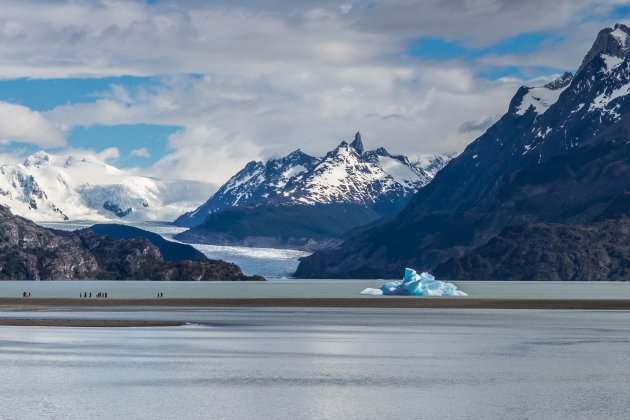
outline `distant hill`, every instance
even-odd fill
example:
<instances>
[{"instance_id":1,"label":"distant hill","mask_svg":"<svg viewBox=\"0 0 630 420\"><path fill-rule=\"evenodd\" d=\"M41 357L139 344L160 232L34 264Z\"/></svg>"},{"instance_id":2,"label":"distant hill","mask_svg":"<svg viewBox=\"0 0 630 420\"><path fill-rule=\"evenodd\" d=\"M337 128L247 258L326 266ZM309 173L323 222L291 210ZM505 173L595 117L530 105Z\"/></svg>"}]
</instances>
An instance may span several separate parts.
<instances>
[{"instance_id":1,"label":"distant hill","mask_svg":"<svg viewBox=\"0 0 630 420\"><path fill-rule=\"evenodd\" d=\"M176 235L176 239L191 243L206 243L210 244L314 250L338 244L343 234L373 221L378 220L383 216L368 206L329 204L331 205L283 206L236 207L208 215L203 224Z\"/></svg>"},{"instance_id":2,"label":"distant hill","mask_svg":"<svg viewBox=\"0 0 630 420\"><path fill-rule=\"evenodd\" d=\"M97 279L120 280L223 280L227 281L248 280L265 280L258 276L245 276L237 265L222 261L205 259L193 260L165 261L159 248L144 238L117 239L96 233L90 228L74 231L59 231L42 227L27 219L13 215L7 207L0 205L0 279L9 280L84 280Z\"/></svg>"},{"instance_id":3,"label":"distant hill","mask_svg":"<svg viewBox=\"0 0 630 420\"><path fill-rule=\"evenodd\" d=\"M121 239L144 238L148 240L158 248L165 261L198 260L206 260L207 258L204 254L193 247L189 245L167 240L155 233L150 232L131 226L116 224L97 224L90 227L89 229L98 234L107 236L113 238Z\"/></svg>"}]
</instances>

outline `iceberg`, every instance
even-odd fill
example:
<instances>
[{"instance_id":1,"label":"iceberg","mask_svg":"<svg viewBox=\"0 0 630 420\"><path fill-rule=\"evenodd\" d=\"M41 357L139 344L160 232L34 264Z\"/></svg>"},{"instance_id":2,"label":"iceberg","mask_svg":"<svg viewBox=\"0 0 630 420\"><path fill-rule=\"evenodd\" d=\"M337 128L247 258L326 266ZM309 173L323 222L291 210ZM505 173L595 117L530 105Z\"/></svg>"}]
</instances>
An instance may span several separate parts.
<instances>
[{"instance_id":1,"label":"iceberg","mask_svg":"<svg viewBox=\"0 0 630 420\"><path fill-rule=\"evenodd\" d=\"M403 280L384 283L379 289L367 288L362 291L360 295L370 295L374 296L387 295L412 296L443 296L447 297L464 296L468 295L462 291L458 290L457 286L451 283L437 280L431 274L424 272L418 275L416 271L406 267Z\"/></svg>"}]
</instances>

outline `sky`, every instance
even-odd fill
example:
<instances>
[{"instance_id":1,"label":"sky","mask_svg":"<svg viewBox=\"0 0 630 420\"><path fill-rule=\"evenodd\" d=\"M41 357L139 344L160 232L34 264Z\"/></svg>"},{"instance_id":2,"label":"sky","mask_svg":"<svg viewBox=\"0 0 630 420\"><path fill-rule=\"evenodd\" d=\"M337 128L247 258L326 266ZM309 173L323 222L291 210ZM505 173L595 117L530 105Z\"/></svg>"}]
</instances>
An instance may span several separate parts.
<instances>
[{"instance_id":1,"label":"sky","mask_svg":"<svg viewBox=\"0 0 630 420\"><path fill-rule=\"evenodd\" d=\"M266 160L298 149L319 156L361 131L366 148L386 147L390 152L410 155L459 152L505 112L516 89L522 85L539 85L578 67L601 28L630 21L630 1L544 0L350 0L343 2L323 0L234 0L228 1L172 0L2 0L0 19L0 163L13 163L36 151L93 154L113 165L146 175L221 184L250 160Z\"/></svg>"}]
</instances>

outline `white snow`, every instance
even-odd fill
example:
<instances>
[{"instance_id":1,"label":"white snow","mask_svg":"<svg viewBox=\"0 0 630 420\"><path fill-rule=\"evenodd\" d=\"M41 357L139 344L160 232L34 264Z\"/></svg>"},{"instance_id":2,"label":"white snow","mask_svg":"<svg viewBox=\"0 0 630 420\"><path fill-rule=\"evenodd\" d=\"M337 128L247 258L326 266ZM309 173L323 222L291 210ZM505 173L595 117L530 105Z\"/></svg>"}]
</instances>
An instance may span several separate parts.
<instances>
[{"instance_id":1,"label":"white snow","mask_svg":"<svg viewBox=\"0 0 630 420\"><path fill-rule=\"evenodd\" d=\"M124 210L132 207L132 212L123 220L170 220L198 205L197 200L210 192L211 186L205 183L181 181L171 181L139 176L121 170L99 160L92 156L62 156L38 152L24 160L24 164L0 165L0 204L8 206L14 213L36 221L61 221L66 217L71 220L91 220L95 221L120 220L117 216L103 208L104 202L109 201Z\"/></svg>"},{"instance_id":2,"label":"white snow","mask_svg":"<svg viewBox=\"0 0 630 420\"><path fill-rule=\"evenodd\" d=\"M425 272L419 275L412 269L406 268L403 280L385 283L379 289L367 288L362 291L360 295L396 295L419 296L446 296L450 297L459 296L467 296L467 294L460 290L452 283L436 280L435 277Z\"/></svg>"},{"instance_id":3,"label":"white snow","mask_svg":"<svg viewBox=\"0 0 630 420\"><path fill-rule=\"evenodd\" d=\"M607 108L608 104L612 101L620 97L627 95L630 91L630 82L609 93L604 92L599 95L595 98L593 103L590 105L589 110L598 109L603 109Z\"/></svg>"},{"instance_id":4,"label":"white snow","mask_svg":"<svg viewBox=\"0 0 630 420\"><path fill-rule=\"evenodd\" d=\"M540 115L544 114L549 107L555 103L556 103L560 95L568 86L568 85L563 88L553 90L545 87L539 87L529 88L528 93L524 95L521 103L515 112L519 115L524 115L529 108L533 107L535 112Z\"/></svg>"},{"instance_id":5,"label":"white snow","mask_svg":"<svg viewBox=\"0 0 630 420\"><path fill-rule=\"evenodd\" d=\"M618 27L612 31L610 35L617 39L619 41L620 45L625 46L626 42L627 42L628 34L620 28Z\"/></svg>"},{"instance_id":6,"label":"white snow","mask_svg":"<svg viewBox=\"0 0 630 420\"><path fill-rule=\"evenodd\" d=\"M305 174L299 185L295 185L293 189L287 192L289 196L301 195L299 202L312 205L319 204L341 203L364 204L369 205L377 202L386 194L395 192L402 196L413 193L430 181L428 175L416 173L410 166L405 167L403 163L391 157L378 155L376 161L365 161L350 145L342 144L333 154L329 154L319 162L311 172Z\"/></svg>"},{"instance_id":7,"label":"white snow","mask_svg":"<svg viewBox=\"0 0 630 420\"><path fill-rule=\"evenodd\" d=\"M283 178L288 179L293 177L303 172L307 171L306 167L302 165L297 165L290 168L284 172L283 177Z\"/></svg>"},{"instance_id":8,"label":"white snow","mask_svg":"<svg viewBox=\"0 0 630 420\"><path fill-rule=\"evenodd\" d=\"M251 163L247 170L242 170L219 189L205 204L192 214L202 211L210 213L241 204L245 198L251 204L269 201L280 204L316 205L321 204L352 204L369 205L379 202L386 196L403 198L414 193L420 188L429 183L437 171L441 169L452 157L447 155L422 155L418 161L412 163L404 156L391 156L386 151L376 150L360 154L354 147L343 141L336 149L320 158L306 156L300 159L300 164L293 162L286 163L286 158L268 161L265 165L261 162Z\"/></svg>"},{"instance_id":9,"label":"white snow","mask_svg":"<svg viewBox=\"0 0 630 420\"><path fill-rule=\"evenodd\" d=\"M412 170L410 166L406 165L399 160L386 156L380 156L379 161L381 169L393 178L395 182L410 187L414 185L414 182L418 182L418 174Z\"/></svg>"},{"instance_id":10,"label":"white snow","mask_svg":"<svg viewBox=\"0 0 630 420\"><path fill-rule=\"evenodd\" d=\"M606 54L602 54L601 56L605 63L606 68L605 71L606 73L610 73L620 65L624 60L624 58L613 56Z\"/></svg>"}]
</instances>

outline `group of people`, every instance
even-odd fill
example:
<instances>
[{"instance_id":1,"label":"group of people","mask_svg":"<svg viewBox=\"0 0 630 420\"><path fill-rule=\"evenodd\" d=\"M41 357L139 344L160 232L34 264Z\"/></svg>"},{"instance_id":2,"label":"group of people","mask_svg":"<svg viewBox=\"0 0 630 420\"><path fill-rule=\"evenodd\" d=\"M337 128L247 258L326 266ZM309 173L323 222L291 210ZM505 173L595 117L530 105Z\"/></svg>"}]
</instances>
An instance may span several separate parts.
<instances>
[{"instance_id":1,"label":"group of people","mask_svg":"<svg viewBox=\"0 0 630 420\"><path fill-rule=\"evenodd\" d=\"M25 297L29 297L31 296L31 292L29 291L23 291L22 297L25 298Z\"/></svg>"},{"instance_id":2,"label":"group of people","mask_svg":"<svg viewBox=\"0 0 630 420\"><path fill-rule=\"evenodd\" d=\"M108 298L108 292L97 292L95 295L96 298ZM84 292L79 294L81 298L92 298L92 292Z\"/></svg>"},{"instance_id":3,"label":"group of people","mask_svg":"<svg viewBox=\"0 0 630 420\"><path fill-rule=\"evenodd\" d=\"M157 298L163 298L164 296L163 292L158 292L157 294Z\"/></svg>"}]
</instances>

